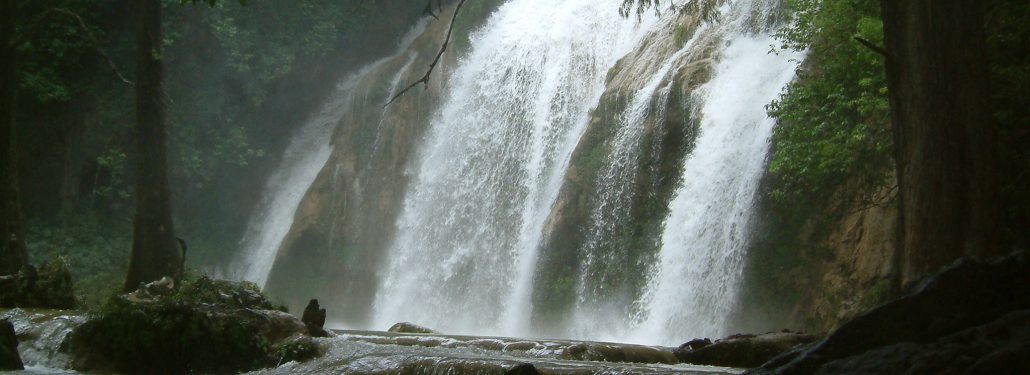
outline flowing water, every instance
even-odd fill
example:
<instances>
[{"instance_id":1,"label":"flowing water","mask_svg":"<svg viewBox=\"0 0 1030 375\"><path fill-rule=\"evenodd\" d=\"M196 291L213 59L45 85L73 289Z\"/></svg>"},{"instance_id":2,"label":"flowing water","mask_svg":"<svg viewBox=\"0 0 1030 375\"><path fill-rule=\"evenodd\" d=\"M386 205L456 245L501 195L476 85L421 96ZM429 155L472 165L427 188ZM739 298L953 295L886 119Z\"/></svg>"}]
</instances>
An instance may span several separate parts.
<instances>
[{"instance_id":1,"label":"flowing water","mask_svg":"<svg viewBox=\"0 0 1030 375\"><path fill-rule=\"evenodd\" d=\"M267 180L262 199L250 220L241 243L241 253L233 268L226 277L251 281L264 288L275 261L279 248L292 226L297 209L308 190L329 159L333 149L331 142L334 129L345 112L351 109L356 87L364 77L381 65L405 51L426 26L427 21L422 20L403 38L396 55L376 61L341 81L320 110L300 127L283 153L280 164Z\"/></svg>"},{"instance_id":2,"label":"flowing water","mask_svg":"<svg viewBox=\"0 0 1030 375\"><path fill-rule=\"evenodd\" d=\"M337 331L338 337L330 339L319 339L330 346L325 358L302 363L290 362L273 369L254 372L261 374L326 373L361 374L463 374L501 375L517 365L530 363L540 372L550 374L611 374L659 374L728 375L741 373L743 369L677 364L670 348L595 342L559 340L532 340L498 337L487 337L357 331Z\"/></svg>"},{"instance_id":3,"label":"flowing water","mask_svg":"<svg viewBox=\"0 0 1030 375\"><path fill-rule=\"evenodd\" d=\"M403 319L424 322L449 332L497 334L522 332L527 323L537 251L546 218L558 192L569 157L587 123L589 112L602 94L606 72L642 38L653 20L624 19L618 15L619 0L576 0L557 2L549 0L513 0L502 6L473 39L471 52L451 75L448 96L422 145L414 182L408 192L393 246L388 251L389 265L385 270L373 313L380 327Z\"/></svg>"},{"instance_id":4,"label":"flowing water","mask_svg":"<svg viewBox=\"0 0 1030 375\"><path fill-rule=\"evenodd\" d=\"M408 164L406 190L389 246L368 251L381 252L370 315L370 329L383 329L399 321L413 321L447 333L563 337L673 345L694 337L717 337L728 332L726 320L737 300L758 181L763 171L773 122L763 109L793 77L799 54L769 54L779 0L740 0L723 2L718 20L684 28L690 17L668 12L624 18L617 12L623 0L509 0L499 7L471 37L469 50L451 67L433 73L443 81L440 103ZM281 167L270 177L261 211L251 220L238 270L242 277L263 286L302 198L333 151L329 140L335 122L347 108L356 86L362 72L341 84L323 110L302 127L284 155ZM586 211L574 274L559 275L574 282L563 328L541 330L530 322L536 315L535 294L554 286L541 283L540 265L551 220L569 213L557 211L559 197L570 182L572 161L608 93L622 90L629 98L616 116L596 180L586 182L595 194ZM678 184L669 203L658 234L648 240L655 244L653 254L638 256L641 249L619 247L620 229L639 219L629 209L641 170L641 148L646 126L685 106L689 103L689 120L699 125L674 182ZM404 86L403 74L418 67L403 47L392 59L400 59L400 72L382 75L389 94ZM390 121L370 122L372 149L378 149ZM689 88L680 82L693 69L711 74ZM388 113L375 98L368 110ZM640 280L637 286L611 285L629 279ZM645 262L638 270L626 263L632 258ZM617 289L635 289L613 298Z\"/></svg>"},{"instance_id":5,"label":"flowing water","mask_svg":"<svg viewBox=\"0 0 1030 375\"><path fill-rule=\"evenodd\" d=\"M634 329L635 341L652 341L660 336L667 345L690 335L720 337L728 333L725 321L735 303L742 272L756 189L763 170L769 140L774 122L764 114L764 105L772 100L792 77L796 66L788 57L765 53L774 40L768 37L739 34L730 38L712 81L699 94L704 96L702 131L693 154L684 165L683 185L675 193L662 236L662 247L646 287L640 323Z\"/></svg>"}]
</instances>

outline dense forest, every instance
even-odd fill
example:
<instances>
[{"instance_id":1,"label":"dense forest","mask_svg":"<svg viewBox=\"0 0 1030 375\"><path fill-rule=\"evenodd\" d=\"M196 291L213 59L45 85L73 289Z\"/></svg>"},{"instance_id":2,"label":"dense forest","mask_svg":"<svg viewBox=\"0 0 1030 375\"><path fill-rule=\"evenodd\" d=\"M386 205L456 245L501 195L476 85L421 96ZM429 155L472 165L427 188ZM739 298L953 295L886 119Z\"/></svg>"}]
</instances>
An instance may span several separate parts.
<instances>
[{"instance_id":1,"label":"dense forest","mask_svg":"<svg viewBox=\"0 0 1030 375\"><path fill-rule=\"evenodd\" d=\"M167 106L168 173L176 235L188 241L187 266L195 270L228 257L235 247L250 209L261 192L248 187L262 184L264 170L273 164L291 130L287 125L305 117L344 65L357 66L383 52L421 10L389 3L357 1L292 4L276 2L193 4L165 1L163 52L165 83L162 95ZM15 125L18 177L29 257L33 263L62 259L72 270L83 301L92 306L119 286L129 263L137 161L135 109L137 1L88 1L16 2L16 51L18 55Z\"/></svg>"},{"instance_id":2,"label":"dense forest","mask_svg":"<svg viewBox=\"0 0 1030 375\"><path fill-rule=\"evenodd\" d=\"M363 282L384 275L390 262L369 249L402 242L389 237L418 221L403 215L428 188L403 195L429 167L406 159L436 155L414 145L440 135L420 128L450 112L425 109L447 106L453 75L482 35L473 30L503 2L480 0L436 1L377 0L373 1L0 0L0 124L3 246L0 259L0 279L14 294L16 275L60 274L42 285L41 296L0 296L4 306L68 308L101 313L80 338L128 328L110 317L139 312L178 314L181 304L207 303L231 294L233 308L293 310L332 287L344 289L351 305L327 305L369 322L376 296ZM997 256L1030 250L1030 50L1030 3L1018 0L952 2L872 0L781 0L752 20L724 1L619 0L617 16L659 30L601 74L600 91L555 96L551 109L588 99L583 142L565 152L568 176L558 174L554 213L542 215L539 273L528 278L547 285L524 292L533 327L572 326L575 308L593 307L584 294L615 305L638 322L653 279L634 276L655 270L677 186L684 182L680 166L696 149L703 107L693 91L717 74L712 50L731 44L715 37L700 57L684 54L685 46L739 17L747 34L770 34L767 54L791 60L797 67L792 78L762 110L774 122L754 199L754 225L726 224L745 229L746 254L738 273L742 285L727 326L756 332L784 328L821 332L836 330L876 307L918 290L918 284L964 256ZM345 77L377 61L398 70L391 87L364 94L369 110L338 121L331 161L311 186L287 232L269 284L236 286L209 278L239 278L228 267L239 258L250 219L260 214L265 184L300 128L331 97ZM646 62L648 48L667 48L690 63L674 67L638 121L657 140L639 147L630 195L611 207L590 205L615 193L604 192L604 176L624 177L603 164L617 146L615 122L625 121L638 82L618 75L656 68L662 61ZM316 356L309 341L272 346L278 338L240 349L246 353L206 370L231 372ZM274 322L206 323L231 341L213 343L207 356L157 363L173 372L193 372L192 361L218 363L217 352L246 340L247 332L291 323L271 317ZM137 307L122 296L162 276L191 285L173 293L174 302ZM398 131L389 151L376 150L362 125L409 119L416 124ZM416 23L429 36L416 38L406 66L387 59ZM304 312L304 336L333 336L310 320L313 299ZM366 187L378 201L341 203L326 196L357 196ZM161 351L169 348L114 341L115 350ZM607 229L594 230L606 210L622 216ZM143 354L137 362L111 367L129 373L149 366ZM547 117L531 111L505 110L499 117ZM203 342L205 332L188 331L182 343ZM336 237L376 237L384 237L332 245ZM590 245L616 255L595 261ZM498 77L521 74L518 68L496 67ZM349 220L372 216L361 233ZM345 225L326 217L350 209ZM456 164L462 173L474 173L474 160ZM363 281L344 286L348 272L360 274ZM460 286L450 293L472 297L472 287ZM611 237L590 242L591 229ZM606 66L596 57L586 71ZM597 291L586 287L592 277L600 281ZM587 60L588 52L577 50L568 54ZM320 274L340 265L340 275ZM465 274L483 272L466 264ZM417 231L417 240L436 239ZM512 84L532 86L532 78Z\"/></svg>"}]
</instances>

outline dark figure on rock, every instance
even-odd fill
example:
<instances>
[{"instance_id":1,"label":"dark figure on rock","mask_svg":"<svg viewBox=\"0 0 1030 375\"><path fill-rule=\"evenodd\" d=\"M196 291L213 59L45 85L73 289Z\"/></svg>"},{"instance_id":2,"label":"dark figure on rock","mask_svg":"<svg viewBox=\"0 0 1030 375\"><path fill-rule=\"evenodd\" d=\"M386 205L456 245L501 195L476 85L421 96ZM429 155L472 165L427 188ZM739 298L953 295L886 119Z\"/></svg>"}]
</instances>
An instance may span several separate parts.
<instances>
[{"instance_id":1,"label":"dark figure on rock","mask_svg":"<svg viewBox=\"0 0 1030 375\"><path fill-rule=\"evenodd\" d=\"M326 318L326 309L319 307L318 299L311 299L304 311L302 317L302 321L307 327L310 335L316 337L325 337L329 336L328 332L323 329Z\"/></svg>"}]
</instances>

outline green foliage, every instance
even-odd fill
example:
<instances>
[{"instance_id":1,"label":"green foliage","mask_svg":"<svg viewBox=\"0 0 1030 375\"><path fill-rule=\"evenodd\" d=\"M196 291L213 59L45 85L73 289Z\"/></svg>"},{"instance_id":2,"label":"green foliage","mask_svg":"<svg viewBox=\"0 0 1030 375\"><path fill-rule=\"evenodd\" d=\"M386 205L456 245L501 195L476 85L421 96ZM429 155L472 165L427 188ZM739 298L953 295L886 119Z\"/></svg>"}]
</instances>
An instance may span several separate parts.
<instances>
[{"instance_id":1,"label":"green foliage","mask_svg":"<svg viewBox=\"0 0 1030 375\"><path fill-rule=\"evenodd\" d=\"M986 2L987 13L986 22L988 56L990 64L991 87L994 110L994 121L998 134L997 152L1000 199L1003 203L1004 233L1007 241L1012 248L1030 249L1030 231L1025 230L1030 226L1030 150L1027 146L1030 142L1030 66L1030 35L1030 3L1017 0L991 0Z\"/></svg>"},{"instance_id":2,"label":"green foliage","mask_svg":"<svg viewBox=\"0 0 1030 375\"><path fill-rule=\"evenodd\" d=\"M817 202L825 202L845 181L858 186L857 199L864 199L886 184L884 177L891 166L891 136L889 126L889 108L882 56L860 44L854 38L860 38L882 46L882 23L879 19L879 2L872 0L851 1L835 0L791 0L786 3L794 12L792 22L777 33L783 48L807 52L807 58L795 81L788 86L778 99L767 107L769 114L779 120L772 141L774 152L769 168L771 180L770 197L779 208L789 211Z\"/></svg>"},{"instance_id":3,"label":"green foliage","mask_svg":"<svg viewBox=\"0 0 1030 375\"><path fill-rule=\"evenodd\" d=\"M35 221L28 224L27 243L31 263L38 264L49 259L60 259L66 263L74 280L75 293L79 301L88 306L99 306L101 301L115 291L124 279L128 264L128 255L131 243L131 225L127 222L114 222L91 216L77 216L66 218L68 225Z\"/></svg>"},{"instance_id":4,"label":"green foliage","mask_svg":"<svg viewBox=\"0 0 1030 375\"><path fill-rule=\"evenodd\" d=\"M689 0L684 3L679 4L670 0L667 9L689 14L698 14L703 21L708 22L713 22L718 19L720 15L718 9L721 1L715 0ZM653 9L656 13L660 15L662 9L661 0L624 0L619 10L622 16L626 17L635 12L638 18L642 16L644 12Z\"/></svg>"}]
</instances>

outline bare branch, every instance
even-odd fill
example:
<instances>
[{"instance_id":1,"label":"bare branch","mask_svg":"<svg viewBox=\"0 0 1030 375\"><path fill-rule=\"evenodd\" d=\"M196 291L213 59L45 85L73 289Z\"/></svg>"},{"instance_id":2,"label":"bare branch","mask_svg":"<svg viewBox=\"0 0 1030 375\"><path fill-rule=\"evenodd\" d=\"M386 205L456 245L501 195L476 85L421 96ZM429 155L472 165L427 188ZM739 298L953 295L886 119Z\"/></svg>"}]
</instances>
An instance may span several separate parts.
<instances>
[{"instance_id":1,"label":"bare branch","mask_svg":"<svg viewBox=\"0 0 1030 375\"><path fill-rule=\"evenodd\" d=\"M853 38L862 45L876 53L881 55L885 57L888 55L887 51L882 48L863 38L856 36Z\"/></svg>"},{"instance_id":2,"label":"bare branch","mask_svg":"<svg viewBox=\"0 0 1030 375\"><path fill-rule=\"evenodd\" d=\"M853 214L873 208L884 208L891 204L897 196L898 185L894 184L887 189L886 191L879 195L875 194L870 198L853 202L853 204L859 204L847 212L848 215Z\"/></svg>"},{"instance_id":3,"label":"bare branch","mask_svg":"<svg viewBox=\"0 0 1030 375\"><path fill-rule=\"evenodd\" d=\"M412 83L393 97L390 101L385 104L384 108L390 105L400 97L416 86L420 83L427 87L431 74L439 63L449 44L453 31L456 19L462 7L466 2L468 0L460 0L457 4L451 19L445 39L440 48L435 58L422 78Z\"/></svg>"},{"instance_id":4,"label":"bare branch","mask_svg":"<svg viewBox=\"0 0 1030 375\"><path fill-rule=\"evenodd\" d=\"M85 21L77 14L71 11L61 8L50 8L44 12L35 20L31 23L27 32L20 36L17 40L22 41L28 40L37 30L42 21L53 15L62 15L70 17L75 20L77 24L99 55L104 58L111 71L124 83L130 85L135 85L133 81L128 80L121 72L110 56L101 48L98 40L89 29Z\"/></svg>"}]
</instances>

